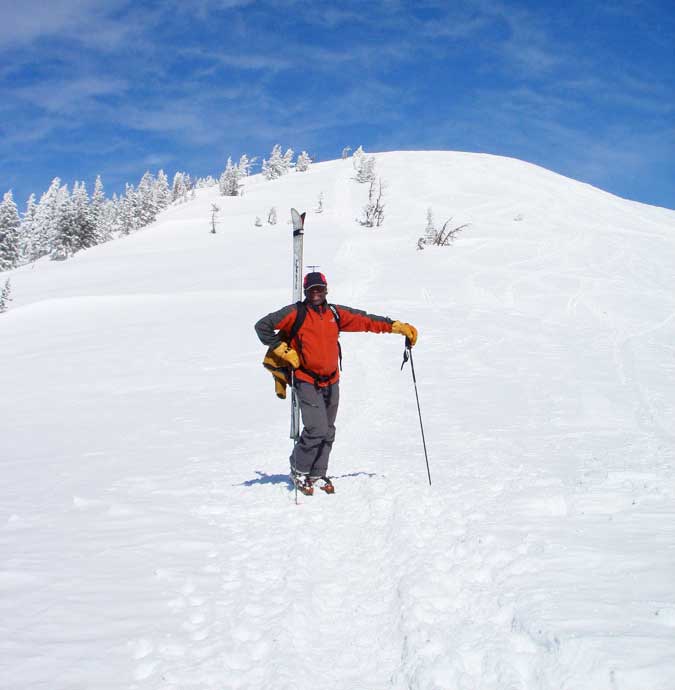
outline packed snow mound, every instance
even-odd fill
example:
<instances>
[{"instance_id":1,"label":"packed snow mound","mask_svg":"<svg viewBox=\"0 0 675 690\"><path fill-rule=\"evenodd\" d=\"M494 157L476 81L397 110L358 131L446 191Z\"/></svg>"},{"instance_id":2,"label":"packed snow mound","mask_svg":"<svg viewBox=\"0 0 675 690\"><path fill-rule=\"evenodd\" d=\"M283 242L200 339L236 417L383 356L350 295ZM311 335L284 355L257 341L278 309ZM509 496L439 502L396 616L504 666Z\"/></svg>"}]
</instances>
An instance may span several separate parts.
<instances>
[{"instance_id":1,"label":"packed snow mound","mask_svg":"<svg viewBox=\"0 0 675 690\"><path fill-rule=\"evenodd\" d=\"M243 197L220 197L217 188L197 191L197 199L171 207L141 232L80 253L66 262L41 261L10 272L13 302L0 319L3 400L0 507L0 604L4 688L94 688L412 689L670 690L675 684L674 518L675 374L675 212L631 202L524 162L481 154L441 152L375 153L375 179L384 185L384 224L378 228L359 225L370 185L357 183L352 159L321 163L272 181L250 176ZM400 371L403 340L395 335L342 334L344 362L337 436L330 467L337 493L294 501L287 476L289 406L275 397L252 323L291 300L291 206L307 212L304 261L328 275L330 300L413 323L420 331L415 364L432 480L429 488L409 367ZM465 226L450 247L422 245L430 208L436 228ZM209 231L213 203L221 208L216 235ZM266 223L272 207L280 220Z\"/></svg>"}]
</instances>

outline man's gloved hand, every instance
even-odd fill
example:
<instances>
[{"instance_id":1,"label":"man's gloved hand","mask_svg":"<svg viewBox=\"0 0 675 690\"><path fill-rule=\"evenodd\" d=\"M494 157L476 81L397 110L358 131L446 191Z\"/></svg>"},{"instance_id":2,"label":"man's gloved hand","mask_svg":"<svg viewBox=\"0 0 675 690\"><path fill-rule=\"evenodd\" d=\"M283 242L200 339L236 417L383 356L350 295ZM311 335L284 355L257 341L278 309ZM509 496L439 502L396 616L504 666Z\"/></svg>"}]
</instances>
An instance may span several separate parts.
<instances>
[{"instance_id":1,"label":"man's gloved hand","mask_svg":"<svg viewBox=\"0 0 675 690\"><path fill-rule=\"evenodd\" d=\"M416 328L410 324L398 321L394 321L392 324L392 333L400 334L405 336L412 347L416 344L418 333Z\"/></svg>"},{"instance_id":2,"label":"man's gloved hand","mask_svg":"<svg viewBox=\"0 0 675 690\"><path fill-rule=\"evenodd\" d=\"M274 354L290 364L296 370L300 365L300 361L298 353L294 350L286 343L282 342L273 350Z\"/></svg>"}]
</instances>

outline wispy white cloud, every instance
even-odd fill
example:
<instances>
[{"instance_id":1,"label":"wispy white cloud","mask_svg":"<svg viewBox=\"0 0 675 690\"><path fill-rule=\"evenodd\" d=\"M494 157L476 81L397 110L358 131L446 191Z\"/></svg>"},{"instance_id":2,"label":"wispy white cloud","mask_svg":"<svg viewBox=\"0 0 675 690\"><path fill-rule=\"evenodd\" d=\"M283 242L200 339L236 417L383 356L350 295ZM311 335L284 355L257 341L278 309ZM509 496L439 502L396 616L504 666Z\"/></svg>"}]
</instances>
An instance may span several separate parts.
<instances>
[{"instance_id":1,"label":"wispy white cloud","mask_svg":"<svg viewBox=\"0 0 675 690\"><path fill-rule=\"evenodd\" d=\"M447 15L441 19L424 24L421 28L422 35L431 40L438 39L456 40L463 39L469 39L478 35L490 26L493 20L488 15L459 17L451 15Z\"/></svg>"},{"instance_id":2,"label":"wispy white cloud","mask_svg":"<svg viewBox=\"0 0 675 690\"><path fill-rule=\"evenodd\" d=\"M117 78L105 78L94 76L87 76L69 80L41 82L14 89L13 96L49 112L59 114L80 114L98 105L98 99L103 96L113 96L120 99L129 86L128 80Z\"/></svg>"},{"instance_id":3,"label":"wispy white cloud","mask_svg":"<svg viewBox=\"0 0 675 690\"><path fill-rule=\"evenodd\" d=\"M588 76L578 80L562 80L559 84L561 92L572 93L579 99L583 98L588 103L592 103L614 109L628 109L644 117L672 117L675 112L675 100L671 95L668 89L664 84L642 80L637 81L624 74L618 75Z\"/></svg>"},{"instance_id":4,"label":"wispy white cloud","mask_svg":"<svg viewBox=\"0 0 675 690\"><path fill-rule=\"evenodd\" d=\"M107 116L127 128L145 132L168 133L180 133L185 137L197 142L208 141L208 137L212 127L199 105L191 100L182 99L176 100L172 99L171 103L162 104L154 103L148 106L137 105L130 103L118 108L111 108Z\"/></svg>"},{"instance_id":5,"label":"wispy white cloud","mask_svg":"<svg viewBox=\"0 0 675 690\"><path fill-rule=\"evenodd\" d=\"M182 0L165 0L162 4L165 11L177 13L181 14L196 15L202 19L212 13L245 8L256 4L256 0L192 0L188 4Z\"/></svg>"},{"instance_id":6,"label":"wispy white cloud","mask_svg":"<svg viewBox=\"0 0 675 690\"><path fill-rule=\"evenodd\" d=\"M482 44L486 50L493 49L506 66L518 69L520 74L538 76L551 71L562 64L567 57L563 48L550 28L544 15L523 9L501 2L484 5L486 11L499 20L508 28L506 34L501 40L495 41L490 45Z\"/></svg>"},{"instance_id":7,"label":"wispy white cloud","mask_svg":"<svg viewBox=\"0 0 675 690\"><path fill-rule=\"evenodd\" d=\"M33 154L28 147L49 137L57 128L54 119L47 116L30 117L30 127L17 125L14 121L10 122L6 120L0 126L0 151L6 156L11 155L11 160L28 160Z\"/></svg>"},{"instance_id":8,"label":"wispy white cloud","mask_svg":"<svg viewBox=\"0 0 675 690\"><path fill-rule=\"evenodd\" d=\"M312 3L308 13L304 15L308 21L317 25L330 28L334 28L343 26L356 25L363 23L367 14L356 10L351 10L336 6L323 6L318 3Z\"/></svg>"},{"instance_id":9,"label":"wispy white cloud","mask_svg":"<svg viewBox=\"0 0 675 690\"><path fill-rule=\"evenodd\" d=\"M227 49L219 50L209 49L199 46L190 46L180 50L179 55L186 57L201 59L213 65L217 65L245 70L264 70L274 72L290 68L296 65L296 61L283 56L253 52L235 53Z\"/></svg>"},{"instance_id":10,"label":"wispy white cloud","mask_svg":"<svg viewBox=\"0 0 675 690\"><path fill-rule=\"evenodd\" d=\"M126 5L128 0L107 0L104 6L97 0L52 0L48 3L38 0L22 0L18 3L11 0L3 0L0 4L0 50L19 47L29 44L38 39L54 37L68 37L86 43L96 43L100 48L120 45L129 35L130 27L111 19L112 14Z\"/></svg>"}]
</instances>

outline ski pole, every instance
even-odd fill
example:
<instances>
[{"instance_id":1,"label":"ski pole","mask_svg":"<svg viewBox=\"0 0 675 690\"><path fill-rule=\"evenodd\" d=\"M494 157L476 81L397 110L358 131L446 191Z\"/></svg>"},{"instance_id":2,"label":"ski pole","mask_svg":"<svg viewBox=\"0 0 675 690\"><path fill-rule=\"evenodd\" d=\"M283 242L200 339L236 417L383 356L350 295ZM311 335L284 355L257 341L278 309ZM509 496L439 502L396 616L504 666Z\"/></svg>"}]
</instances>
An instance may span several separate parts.
<instances>
[{"instance_id":1,"label":"ski pole","mask_svg":"<svg viewBox=\"0 0 675 690\"><path fill-rule=\"evenodd\" d=\"M431 480L429 464L421 413L417 385L412 354L412 347L409 339L406 338L402 364L400 369L402 370L406 362L410 360L412 376L414 384L415 393L420 424L422 439L429 484L431 487Z\"/></svg>"},{"instance_id":2,"label":"ski pole","mask_svg":"<svg viewBox=\"0 0 675 690\"><path fill-rule=\"evenodd\" d=\"M294 448L291 457L293 458L292 467L293 478L295 498L295 505L298 506L298 490L296 477L297 473L295 462L295 447L299 440L299 424L295 412L299 405L296 397L295 378L294 370L291 369L290 382L292 394L291 431L291 437L293 441Z\"/></svg>"}]
</instances>

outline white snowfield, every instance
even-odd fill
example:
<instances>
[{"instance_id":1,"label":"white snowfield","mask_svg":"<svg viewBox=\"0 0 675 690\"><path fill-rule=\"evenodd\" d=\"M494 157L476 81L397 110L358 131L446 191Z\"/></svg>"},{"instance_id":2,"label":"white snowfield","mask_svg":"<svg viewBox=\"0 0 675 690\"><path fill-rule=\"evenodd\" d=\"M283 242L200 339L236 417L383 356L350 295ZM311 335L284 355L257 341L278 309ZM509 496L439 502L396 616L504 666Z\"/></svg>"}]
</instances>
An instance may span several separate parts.
<instances>
[{"instance_id":1,"label":"white snowfield","mask_svg":"<svg viewBox=\"0 0 675 690\"><path fill-rule=\"evenodd\" d=\"M463 152L377 153L376 172L386 184L384 227L367 229L356 223L369 190L355 181L352 160L329 161L269 183L257 175L247 180L244 198L222 198L214 187L164 212L153 226L60 263L45 260L10 273L13 303L0 318L0 687L9 690L387 690L674 690L675 678L675 212L630 202L517 160ZM410 322L421 332L414 359L433 482L428 486L410 367L400 370L404 339L397 335L343 334L344 367L336 438L330 468L338 492L294 499L288 483L289 402L276 399L253 323L291 300L291 205L307 212L304 260L327 274L331 301ZM453 246L415 250L431 206L437 225L470 223ZM222 207L217 235L209 233L213 202ZM280 223L253 227L274 205ZM325 212L314 212L322 192Z\"/></svg>"}]
</instances>

